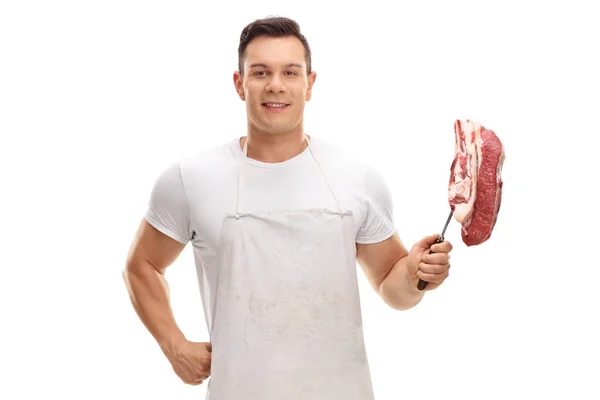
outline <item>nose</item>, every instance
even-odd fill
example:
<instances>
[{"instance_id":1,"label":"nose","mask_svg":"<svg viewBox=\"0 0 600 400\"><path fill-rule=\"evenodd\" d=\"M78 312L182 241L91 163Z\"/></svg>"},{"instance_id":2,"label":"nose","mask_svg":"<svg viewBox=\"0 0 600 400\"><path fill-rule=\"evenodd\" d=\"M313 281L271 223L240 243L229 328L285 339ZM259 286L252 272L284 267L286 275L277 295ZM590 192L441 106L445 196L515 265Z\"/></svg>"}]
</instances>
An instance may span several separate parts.
<instances>
[{"instance_id":1,"label":"nose","mask_svg":"<svg viewBox=\"0 0 600 400\"><path fill-rule=\"evenodd\" d=\"M279 93L284 92L284 86L282 82L280 77L278 75L274 74L270 80L266 83L265 90L268 92L275 93Z\"/></svg>"}]
</instances>

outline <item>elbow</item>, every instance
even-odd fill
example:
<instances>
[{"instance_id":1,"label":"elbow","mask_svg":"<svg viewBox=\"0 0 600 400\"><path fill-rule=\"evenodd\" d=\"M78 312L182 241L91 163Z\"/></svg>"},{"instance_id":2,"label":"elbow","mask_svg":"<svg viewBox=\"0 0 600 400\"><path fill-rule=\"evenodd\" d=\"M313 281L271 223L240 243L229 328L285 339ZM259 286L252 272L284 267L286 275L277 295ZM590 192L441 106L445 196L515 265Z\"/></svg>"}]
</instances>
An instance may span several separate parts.
<instances>
[{"instance_id":1,"label":"elbow","mask_svg":"<svg viewBox=\"0 0 600 400\"><path fill-rule=\"evenodd\" d=\"M131 274L132 272L128 265L127 265L122 269L121 276L124 284L129 293L130 292L132 291L131 284Z\"/></svg>"},{"instance_id":2,"label":"elbow","mask_svg":"<svg viewBox=\"0 0 600 400\"><path fill-rule=\"evenodd\" d=\"M395 310L401 311L405 311L414 308L420 301L420 297L418 300L410 302L405 299L400 299L397 297L392 298L384 295L380 295L385 304Z\"/></svg>"},{"instance_id":3,"label":"elbow","mask_svg":"<svg viewBox=\"0 0 600 400\"><path fill-rule=\"evenodd\" d=\"M408 279L403 279L402 275L395 275L383 281L379 288L379 294L385 304L396 310L403 311L408 310L419 304L423 297L424 292L419 291L411 286Z\"/></svg>"},{"instance_id":4,"label":"elbow","mask_svg":"<svg viewBox=\"0 0 600 400\"><path fill-rule=\"evenodd\" d=\"M144 259L131 259L126 262L125 266L122 271L122 279L129 289L131 289L131 284L139 282L145 282L153 276L157 275L162 277L164 275L164 271L160 271L153 265L148 261Z\"/></svg>"},{"instance_id":5,"label":"elbow","mask_svg":"<svg viewBox=\"0 0 600 400\"><path fill-rule=\"evenodd\" d=\"M130 290L131 286L132 280L135 280L136 277L140 277L141 269L140 271L141 266L137 263L128 260L125 265L121 272L121 276L127 288Z\"/></svg>"},{"instance_id":6,"label":"elbow","mask_svg":"<svg viewBox=\"0 0 600 400\"><path fill-rule=\"evenodd\" d=\"M127 282L135 267L134 263L132 261L128 260L127 261L124 267L121 272L122 279L126 282Z\"/></svg>"}]
</instances>

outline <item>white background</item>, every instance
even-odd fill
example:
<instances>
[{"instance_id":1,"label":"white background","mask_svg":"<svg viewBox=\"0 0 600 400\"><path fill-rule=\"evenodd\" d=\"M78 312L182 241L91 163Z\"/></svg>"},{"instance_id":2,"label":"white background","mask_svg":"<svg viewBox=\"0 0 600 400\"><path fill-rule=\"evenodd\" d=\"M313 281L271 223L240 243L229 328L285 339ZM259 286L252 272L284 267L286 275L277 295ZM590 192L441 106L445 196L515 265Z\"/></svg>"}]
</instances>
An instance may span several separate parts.
<instances>
[{"instance_id":1,"label":"white background","mask_svg":"<svg viewBox=\"0 0 600 400\"><path fill-rule=\"evenodd\" d=\"M395 199L396 220L401 236L408 245L428 234L440 232L447 215L446 189L454 147L453 121L458 118L475 118L497 133L505 145L504 190L498 222L489 242L468 249L460 240L460 226L453 220L445 237L454 244L450 279L415 308L402 313L386 307L361 278L366 337L377 400L418 399L599 399L597 379L600 368L598 217L596 196L600 99L599 13L582 1L544 2L520 1L398 2L335 3L322 1L280 2L120 1L10 1L0 5L0 160L1 164L0 399L203 399L206 385L195 387L182 384L132 309L121 276L128 247L146 207L152 183L162 169L178 158L245 134L245 108L233 89L239 33L251 21L274 13L295 18L310 41L317 78L314 95L306 110L306 131L363 155L385 174ZM190 247L168 273L176 319L191 340L207 339Z\"/></svg>"}]
</instances>

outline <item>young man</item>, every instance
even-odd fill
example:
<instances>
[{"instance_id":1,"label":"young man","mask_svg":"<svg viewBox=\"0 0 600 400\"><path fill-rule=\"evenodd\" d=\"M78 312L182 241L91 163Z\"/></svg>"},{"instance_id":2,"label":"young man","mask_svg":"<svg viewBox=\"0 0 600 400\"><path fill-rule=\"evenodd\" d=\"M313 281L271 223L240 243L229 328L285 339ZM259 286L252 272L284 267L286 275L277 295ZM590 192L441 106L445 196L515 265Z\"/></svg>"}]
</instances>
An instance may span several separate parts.
<instances>
[{"instance_id":1,"label":"young man","mask_svg":"<svg viewBox=\"0 0 600 400\"><path fill-rule=\"evenodd\" d=\"M310 100L317 73L312 72L310 47L293 19L270 18L250 23L240 35L238 71L233 74L236 93L247 105L247 135L172 165L161 174L152 191L149 207L132 244L124 276L135 311L158 343L178 376L187 384L200 384L210 376L207 400L271 400L290 399L317 400L371 400L373 396L367 357L364 345L356 269L357 260L375 290L389 306L401 310L416 306L425 291L434 289L448 277L450 242L434 244L437 234L423 238L408 251L397 234L392 217L392 204L389 190L379 174L328 143L305 135L303 124L304 103ZM210 343L189 342L176 324L169 303L167 285L163 275L189 241L193 246ZM424 291L418 289L419 278L428 283Z\"/></svg>"}]
</instances>

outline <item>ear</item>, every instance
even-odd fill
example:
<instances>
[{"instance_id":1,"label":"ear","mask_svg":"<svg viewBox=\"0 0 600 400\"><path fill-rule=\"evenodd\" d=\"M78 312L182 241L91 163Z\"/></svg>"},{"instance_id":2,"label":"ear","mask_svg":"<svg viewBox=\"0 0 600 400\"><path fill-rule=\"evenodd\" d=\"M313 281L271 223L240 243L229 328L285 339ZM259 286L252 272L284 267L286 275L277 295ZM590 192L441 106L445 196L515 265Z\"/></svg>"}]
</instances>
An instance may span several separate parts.
<instances>
[{"instance_id":1,"label":"ear","mask_svg":"<svg viewBox=\"0 0 600 400\"><path fill-rule=\"evenodd\" d=\"M312 93L312 89L316 79L316 71L315 73L314 71L310 73L308 77L308 87L306 95L306 101L308 101L311 99Z\"/></svg>"},{"instance_id":2,"label":"ear","mask_svg":"<svg viewBox=\"0 0 600 400\"><path fill-rule=\"evenodd\" d=\"M234 71L233 78L236 91L241 100L245 101L245 95L243 85L243 76L238 71Z\"/></svg>"}]
</instances>

